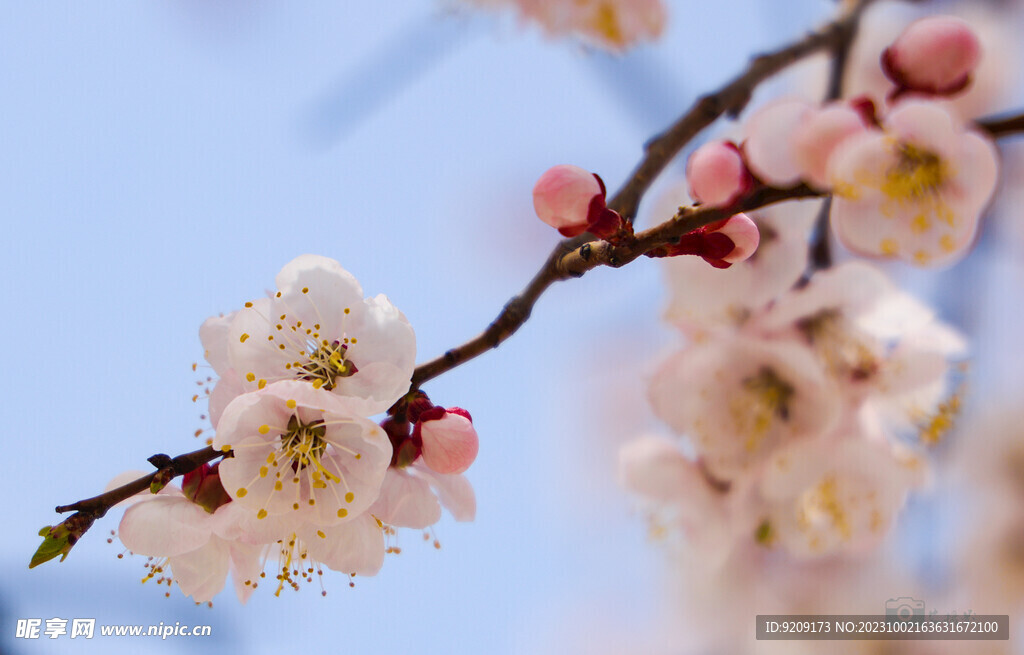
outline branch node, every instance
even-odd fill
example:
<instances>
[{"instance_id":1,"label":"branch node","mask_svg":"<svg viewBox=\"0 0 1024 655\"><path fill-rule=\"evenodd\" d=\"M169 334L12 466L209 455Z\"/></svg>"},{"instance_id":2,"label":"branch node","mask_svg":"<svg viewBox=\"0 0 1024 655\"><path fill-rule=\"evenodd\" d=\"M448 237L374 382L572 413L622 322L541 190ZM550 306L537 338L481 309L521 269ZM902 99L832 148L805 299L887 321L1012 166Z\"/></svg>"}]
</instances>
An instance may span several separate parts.
<instances>
[{"instance_id":1,"label":"branch node","mask_svg":"<svg viewBox=\"0 0 1024 655\"><path fill-rule=\"evenodd\" d=\"M174 463L173 459L169 455L160 453L159 454L155 454L146 460L158 470L172 467Z\"/></svg>"}]
</instances>

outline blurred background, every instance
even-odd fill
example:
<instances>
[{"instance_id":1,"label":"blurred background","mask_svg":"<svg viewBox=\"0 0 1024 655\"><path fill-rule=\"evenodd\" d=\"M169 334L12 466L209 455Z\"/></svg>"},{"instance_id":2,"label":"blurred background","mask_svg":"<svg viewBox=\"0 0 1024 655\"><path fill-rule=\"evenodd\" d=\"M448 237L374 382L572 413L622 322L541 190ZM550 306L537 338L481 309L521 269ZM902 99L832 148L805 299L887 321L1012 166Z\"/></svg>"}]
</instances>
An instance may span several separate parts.
<instances>
[{"instance_id":1,"label":"blurred background","mask_svg":"<svg viewBox=\"0 0 1024 655\"><path fill-rule=\"evenodd\" d=\"M326 598L314 587L276 597L263 588L243 607L229 590L208 608L140 582L144 557L117 558L123 547L105 542L121 516L117 509L98 522L65 562L26 569L41 527L57 520L52 507L99 493L119 471L146 468L147 456L195 450L204 406L195 404L200 322L263 293L283 264L306 251L336 258L360 280L367 294L386 293L417 329L419 362L432 358L481 331L542 264L558 236L534 217L530 189L549 166L569 162L597 172L615 190L638 161L643 143L703 94L740 71L750 55L798 37L836 9L828 0L672 2L663 39L617 58L570 41L553 41L513 18L427 1L278 3L256 0L12 4L0 22L0 192L4 214L0 256L8 317L0 323L6 373L0 383L5 465L0 479L4 540L0 544L0 653L175 653L300 651L445 653L690 652L677 612L686 589L615 478L615 454L622 441L658 426L645 405L645 377L676 338L659 320L663 297L657 263L647 260L555 286L540 300L529 323L506 344L424 387L436 403L469 408L481 437L480 457L467 474L477 492L478 518L469 525L445 519L434 529L443 546L436 552L415 530L399 534L400 555L389 555L380 574L349 589L345 576L325 574ZM1019 401L1022 381L1018 340L1024 230L993 218L974 257L945 272L904 276L913 289L937 302L942 317L968 331L977 345L970 417ZM916 498L879 560L913 580L899 587L883 576L872 589L846 592L840 579L821 612L880 611L887 598L921 594L932 600L961 587L953 555L966 540L967 495L940 484L926 497ZM95 618L98 624L210 624L212 638L15 640L17 618ZM994 2L981 4L1019 23L1018 7ZM1011 613L1021 594L975 612ZM986 100L991 113L1014 106L1017 95ZM1002 199L1006 217L1019 216L1019 195ZM787 84L821 76L805 66ZM957 462L956 443L936 457ZM765 602L760 613L784 611Z\"/></svg>"}]
</instances>

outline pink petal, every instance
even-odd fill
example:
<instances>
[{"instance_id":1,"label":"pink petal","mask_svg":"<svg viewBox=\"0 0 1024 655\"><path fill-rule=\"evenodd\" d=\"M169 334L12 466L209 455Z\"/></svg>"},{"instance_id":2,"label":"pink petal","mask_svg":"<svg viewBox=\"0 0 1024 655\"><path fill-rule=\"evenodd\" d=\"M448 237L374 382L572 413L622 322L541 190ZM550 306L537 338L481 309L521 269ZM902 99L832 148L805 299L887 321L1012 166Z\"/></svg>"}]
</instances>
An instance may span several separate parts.
<instances>
[{"instance_id":1,"label":"pink petal","mask_svg":"<svg viewBox=\"0 0 1024 655\"><path fill-rule=\"evenodd\" d=\"M827 166L829 158L837 146L850 136L868 129L860 113L847 105L833 104L820 110L811 112L804 124L795 131L793 149L795 160L803 171L804 178L813 186L820 189L828 189Z\"/></svg>"},{"instance_id":2,"label":"pink petal","mask_svg":"<svg viewBox=\"0 0 1024 655\"><path fill-rule=\"evenodd\" d=\"M479 448L479 439L471 420L457 414L449 412L439 419L425 421L421 423L422 453L425 464L436 472L444 474L457 474L466 471L476 458Z\"/></svg>"},{"instance_id":3,"label":"pink petal","mask_svg":"<svg viewBox=\"0 0 1024 655\"><path fill-rule=\"evenodd\" d=\"M751 219L742 213L731 217L716 231L730 238L734 245L733 251L720 258L726 262L733 263L742 262L750 257L756 250L760 240L760 235L757 227Z\"/></svg>"},{"instance_id":4,"label":"pink petal","mask_svg":"<svg viewBox=\"0 0 1024 655\"><path fill-rule=\"evenodd\" d=\"M695 464L684 456L676 445L668 440L660 437L647 436L636 439L623 446L619 453L619 476L623 484L629 489L648 497L659 500L668 501L683 499L704 487L705 494L707 485Z\"/></svg>"},{"instance_id":5,"label":"pink petal","mask_svg":"<svg viewBox=\"0 0 1024 655\"><path fill-rule=\"evenodd\" d=\"M692 153L688 161L686 174L690 187L690 192L694 199L711 207L726 207L734 203L751 185L751 178L745 167L742 156L737 148L730 142L717 141L705 144Z\"/></svg>"},{"instance_id":6,"label":"pink petal","mask_svg":"<svg viewBox=\"0 0 1024 655\"><path fill-rule=\"evenodd\" d=\"M584 231L587 225L591 202L595 197L603 194L600 184L595 176L582 168L570 165L559 165L550 169L543 174L536 184L533 191L534 207L539 218L549 225L563 232Z\"/></svg>"},{"instance_id":7,"label":"pink petal","mask_svg":"<svg viewBox=\"0 0 1024 655\"><path fill-rule=\"evenodd\" d=\"M794 135L805 120L812 107L806 102L799 99L781 99L765 105L752 114L747 121L746 128L747 137L743 147L748 167L761 180L773 186L784 188L795 186L801 180L802 170L794 155Z\"/></svg>"}]
</instances>

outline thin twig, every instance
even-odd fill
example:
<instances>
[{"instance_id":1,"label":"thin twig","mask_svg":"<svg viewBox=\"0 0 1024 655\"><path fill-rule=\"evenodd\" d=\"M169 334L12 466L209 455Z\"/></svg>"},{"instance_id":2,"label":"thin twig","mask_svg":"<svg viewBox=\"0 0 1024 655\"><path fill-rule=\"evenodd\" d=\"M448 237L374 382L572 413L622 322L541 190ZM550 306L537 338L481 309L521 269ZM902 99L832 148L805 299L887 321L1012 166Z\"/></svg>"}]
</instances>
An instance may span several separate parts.
<instances>
[{"instance_id":1,"label":"thin twig","mask_svg":"<svg viewBox=\"0 0 1024 655\"><path fill-rule=\"evenodd\" d=\"M634 217L642 197L657 176L690 140L723 115L738 116L747 105L755 89L761 82L800 60L825 49L837 50L853 39L862 13L873 0L859 0L850 10L837 20L782 49L755 57L747 70L716 92L702 97L674 124L665 132L648 142L644 157L628 180L609 202L609 207L628 219Z\"/></svg>"},{"instance_id":2,"label":"thin twig","mask_svg":"<svg viewBox=\"0 0 1024 655\"><path fill-rule=\"evenodd\" d=\"M853 7L837 20L793 43L776 51L757 56L743 73L715 92L702 97L668 129L648 142L643 158L626 182L608 202L608 207L628 219L635 217L641 199L654 180L683 147L704 129L723 115L736 116L745 108L758 84L792 64L814 53L831 48L847 39L864 10L873 0L859 0ZM412 387L417 388L425 382L499 345L516 332L528 318L536 301L552 283L561 279L559 268L565 254L578 251L584 245L585 237L561 242L550 255L544 265L523 291L508 302L493 322L477 337L417 367L412 378Z\"/></svg>"},{"instance_id":3,"label":"thin twig","mask_svg":"<svg viewBox=\"0 0 1024 655\"><path fill-rule=\"evenodd\" d=\"M74 511L90 515L94 518L102 517L108 509L120 502L129 498L140 492L149 488L155 477L165 471L170 470L170 479L187 473L225 454L208 446L203 449L184 454L170 459L169 463L153 473L94 497L78 501L69 505L59 506L54 509L59 513Z\"/></svg>"},{"instance_id":4,"label":"thin twig","mask_svg":"<svg viewBox=\"0 0 1024 655\"><path fill-rule=\"evenodd\" d=\"M978 128L995 138L1008 136L1014 134L1024 133L1024 112L1016 115L989 118L978 120L976 124Z\"/></svg>"}]
</instances>

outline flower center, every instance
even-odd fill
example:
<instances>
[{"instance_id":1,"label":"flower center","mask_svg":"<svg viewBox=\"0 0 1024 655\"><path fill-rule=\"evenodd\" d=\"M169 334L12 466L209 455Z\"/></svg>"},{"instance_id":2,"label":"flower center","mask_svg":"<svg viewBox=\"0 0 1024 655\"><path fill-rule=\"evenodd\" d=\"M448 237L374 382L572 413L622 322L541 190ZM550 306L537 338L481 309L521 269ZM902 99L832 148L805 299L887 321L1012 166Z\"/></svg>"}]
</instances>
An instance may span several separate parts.
<instances>
[{"instance_id":1,"label":"flower center","mask_svg":"<svg viewBox=\"0 0 1024 655\"><path fill-rule=\"evenodd\" d=\"M313 463L318 470L324 470L319 461L328 444L325 439L326 429L323 421L314 421L307 424L302 422L297 415L292 415L288 423L287 432L281 435L281 457L286 460L291 459L293 470L303 469Z\"/></svg>"},{"instance_id":2,"label":"flower center","mask_svg":"<svg viewBox=\"0 0 1024 655\"><path fill-rule=\"evenodd\" d=\"M806 531L817 525L828 522L838 531L842 538L848 540L851 536L851 528L845 511L838 497L836 480L834 476L829 476L823 480L815 487L806 491L799 500L798 519L801 529Z\"/></svg>"},{"instance_id":3,"label":"flower center","mask_svg":"<svg viewBox=\"0 0 1024 655\"><path fill-rule=\"evenodd\" d=\"M919 200L927 196L934 195L948 177L946 166L936 154L907 143L900 143L896 146L898 161L887 171L882 190L890 198L902 200Z\"/></svg>"},{"instance_id":4,"label":"flower center","mask_svg":"<svg viewBox=\"0 0 1024 655\"><path fill-rule=\"evenodd\" d=\"M871 348L858 338L856 333L847 325L841 313L834 309L826 309L797 323L798 328L823 359L830 374L838 378L847 378L855 382L867 380L877 372L878 366L877 358Z\"/></svg>"},{"instance_id":5,"label":"flower center","mask_svg":"<svg viewBox=\"0 0 1024 655\"><path fill-rule=\"evenodd\" d=\"M318 344L309 343L307 350L308 361L303 364L297 364L296 368L306 373L299 375L300 379L311 381L315 388L323 388L329 391L333 389L338 378L350 377L356 373L358 369L352 362L346 359L348 344L335 340L331 343L325 340Z\"/></svg>"},{"instance_id":6,"label":"flower center","mask_svg":"<svg viewBox=\"0 0 1024 655\"><path fill-rule=\"evenodd\" d=\"M770 368L762 367L756 374L743 380L741 384L746 393L733 399L730 406L739 433L747 436L745 448L751 452L757 449L777 418L784 421L789 420L791 400L795 392L793 387L782 379Z\"/></svg>"}]
</instances>

